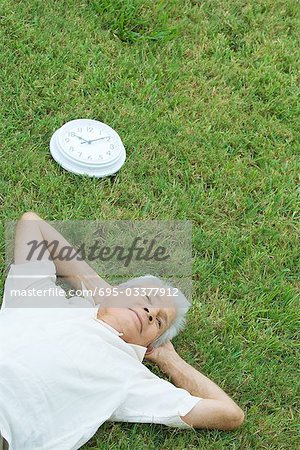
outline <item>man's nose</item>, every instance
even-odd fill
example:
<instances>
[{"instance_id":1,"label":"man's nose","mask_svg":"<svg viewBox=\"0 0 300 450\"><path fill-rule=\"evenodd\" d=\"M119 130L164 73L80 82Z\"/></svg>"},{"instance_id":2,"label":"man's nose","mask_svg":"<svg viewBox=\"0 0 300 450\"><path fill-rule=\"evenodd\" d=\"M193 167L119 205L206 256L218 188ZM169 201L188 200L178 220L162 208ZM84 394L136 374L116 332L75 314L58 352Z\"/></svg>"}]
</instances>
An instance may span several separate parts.
<instances>
[{"instance_id":1,"label":"man's nose","mask_svg":"<svg viewBox=\"0 0 300 450\"><path fill-rule=\"evenodd\" d=\"M151 310L148 309L150 308L144 307L144 311L146 311L148 318L149 322L151 323L156 319L156 315L157 315L159 310L157 309L159 308L151 308Z\"/></svg>"}]
</instances>

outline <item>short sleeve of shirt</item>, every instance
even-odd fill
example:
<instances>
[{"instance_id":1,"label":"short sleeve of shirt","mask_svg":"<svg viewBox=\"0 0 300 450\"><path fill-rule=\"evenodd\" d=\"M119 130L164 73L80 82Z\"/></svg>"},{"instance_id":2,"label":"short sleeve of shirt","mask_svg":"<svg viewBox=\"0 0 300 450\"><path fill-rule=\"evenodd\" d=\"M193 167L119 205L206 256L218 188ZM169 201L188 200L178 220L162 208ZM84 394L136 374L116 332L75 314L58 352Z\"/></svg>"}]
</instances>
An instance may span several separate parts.
<instances>
[{"instance_id":1,"label":"short sleeve of shirt","mask_svg":"<svg viewBox=\"0 0 300 450\"><path fill-rule=\"evenodd\" d=\"M7 284L11 285L9 287L22 290L26 290L41 283L41 281L54 282L55 284L56 278L56 269L54 264L52 260L42 260L40 261L30 261L23 263L15 264L11 264L7 277Z\"/></svg>"},{"instance_id":2,"label":"short sleeve of shirt","mask_svg":"<svg viewBox=\"0 0 300 450\"><path fill-rule=\"evenodd\" d=\"M2 308L13 307L32 307L61 306L66 306L65 290L56 285L56 269L54 263L49 260L41 260L11 265L5 283L4 296Z\"/></svg>"},{"instance_id":3,"label":"short sleeve of shirt","mask_svg":"<svg viewBox=\"0 0 300 450\"><path fill-rule=\"evenodd\" d=\"M86 307L90 308L96 306L91 296L85 296L85 298L74 296L67 300L65 290L56 284L56 267L52 260L41 260L11 265L5 283L4 296L1 309L14 308L71 308Z\"/></svg>"},{"instance_id":4,"label":"short sleeve of shirt","mask_svg":"<svg viewBox=\"0 0 300 450\"><path fill-rule=\"evenodd\" d=\"M184 428L191 429L192 427L183 421L181 417L189 413L192 408L202 399L199 397L193 396L186 390L175 386L171 383L158 377L151 372L144 366L141 366L146 370L141 370L138 377L131 382L126 400L110 418L111 421L129 422L150 423L163 424L172 427Z\"/></svg>"}]
</instances>

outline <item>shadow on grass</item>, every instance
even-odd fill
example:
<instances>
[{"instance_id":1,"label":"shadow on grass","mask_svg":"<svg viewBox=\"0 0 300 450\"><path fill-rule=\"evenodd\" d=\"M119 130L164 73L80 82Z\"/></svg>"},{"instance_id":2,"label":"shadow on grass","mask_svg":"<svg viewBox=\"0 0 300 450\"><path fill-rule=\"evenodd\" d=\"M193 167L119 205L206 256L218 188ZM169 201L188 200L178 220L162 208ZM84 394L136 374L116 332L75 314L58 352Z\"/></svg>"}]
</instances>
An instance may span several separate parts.
<instances>
[{"instance_id":1,"label":"shadow on grass","mask_svg":"<svg viewBox=\"0 0 300 450\"><path fill-rule=\"evenodd\" d=\"M108 29L123 42L132 43L139 41L168 41L173 39L177 34L177 29L172 27L168 26L168 14L166 8L168 3L143 0L90 0L90 3L96 12L101 18L104 26Z\"/></svg>"}]
</instances>

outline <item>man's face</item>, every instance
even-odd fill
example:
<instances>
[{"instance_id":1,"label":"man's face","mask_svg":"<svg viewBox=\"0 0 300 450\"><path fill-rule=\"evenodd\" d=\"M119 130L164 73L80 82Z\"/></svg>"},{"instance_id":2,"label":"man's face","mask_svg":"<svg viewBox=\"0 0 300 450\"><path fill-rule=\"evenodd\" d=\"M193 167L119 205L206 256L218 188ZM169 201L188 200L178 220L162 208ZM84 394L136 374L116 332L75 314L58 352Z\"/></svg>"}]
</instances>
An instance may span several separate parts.
<instances>
[{"instance_id":1,"label":"man's face","mask_svg":"<svg viewBox=\"0 0 300 450\"><path fill-rule=\"evenodd\" d=\"M129 298L121 294L118 297L118 305L124 304L124 307L100 307L98 313L97 317L105 322L123 334L122 339L128 343L136 344L147 347L169 328L176 317L176 312L173 301L170 296L166 297L158 293L149 295L145 295L141 294Z\"/></svg>"}]
</instances>

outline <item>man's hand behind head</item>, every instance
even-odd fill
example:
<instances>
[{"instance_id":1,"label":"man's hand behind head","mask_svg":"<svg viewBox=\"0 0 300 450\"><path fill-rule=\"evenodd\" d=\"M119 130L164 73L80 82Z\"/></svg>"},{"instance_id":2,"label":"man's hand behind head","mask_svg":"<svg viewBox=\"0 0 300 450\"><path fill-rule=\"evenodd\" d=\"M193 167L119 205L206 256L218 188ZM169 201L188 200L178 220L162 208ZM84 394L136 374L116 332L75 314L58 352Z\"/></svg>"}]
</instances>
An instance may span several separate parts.
<instances>
[{"instance_id":1,"label":"man's hand behind head","mask_svg":"<svg viewBox=\"0 0 300 450\"><path fill-rule=\"evenodd\" d=\"M177 355L176 351L171 341L168 341L168 342L156 348L149 346L147 351L145 355L145 359L156 364L160 366L162 362L166 362L170 357L175 356Z\"/></svg>"}]
</instances>

